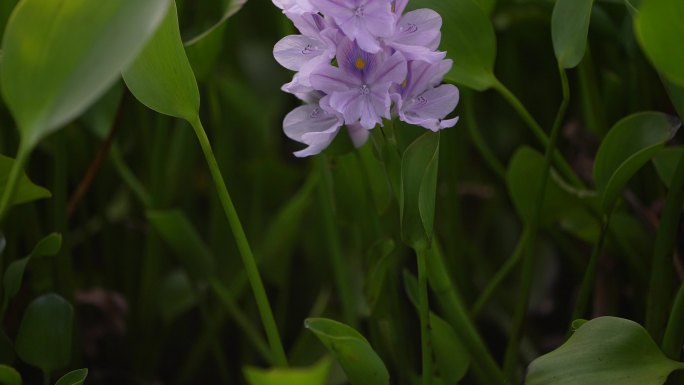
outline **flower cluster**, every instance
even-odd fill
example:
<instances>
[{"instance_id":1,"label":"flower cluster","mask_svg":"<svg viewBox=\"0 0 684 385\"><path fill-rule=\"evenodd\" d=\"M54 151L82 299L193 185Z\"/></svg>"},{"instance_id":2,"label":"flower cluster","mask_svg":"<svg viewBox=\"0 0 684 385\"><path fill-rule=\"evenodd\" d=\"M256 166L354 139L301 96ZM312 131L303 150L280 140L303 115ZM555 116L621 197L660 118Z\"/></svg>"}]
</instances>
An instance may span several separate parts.
<instances>
[{"instance_id":1,"label":"flower cluster","mask_svg":"<svg viewBox=\"0 0 684 385\"><path fill-rule=\"evenodd\" d=\"M442 21L439 14L429 9L420 9L404 13L408 0L272 0L293 23L301 34L286 36L275 45L273 53L276 60L283 66L296 72L291 82L284 85L282 89L295 95L306 103L290 112L285 118L283 124L285 135L309 146L294 154L301 157L318 154L330 144L344 125L357 148L368 140L369 130L396 115L403 121L436 131L456 124L458 118L444 119L458 104L459 92L455 86L447 84L440 85L444 76L451 69L452 61L445 58L446 53L437 51L440 42Z\"/></svg>"}]
</instances>

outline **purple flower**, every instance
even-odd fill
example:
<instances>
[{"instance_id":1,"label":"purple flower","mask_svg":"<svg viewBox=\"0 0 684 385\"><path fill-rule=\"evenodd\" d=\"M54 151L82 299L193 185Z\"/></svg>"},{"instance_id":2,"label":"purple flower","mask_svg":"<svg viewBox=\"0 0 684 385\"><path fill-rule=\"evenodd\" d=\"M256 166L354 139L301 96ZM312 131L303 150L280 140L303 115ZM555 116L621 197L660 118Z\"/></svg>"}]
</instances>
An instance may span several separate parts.
<instances>
[{"instance_id":1,"label":"purple flower","mask_svg":"<svg viewBox=\"0 0 684 385\"><path fill-rule=\"evenodd\" d=\"M346 39L339 46L336 57L339 68L328 65L321 67L310 75L310 82L314 88L328 94L323 98L330 105L332 109L340 113L344 118L345 123L352 124L359 121L364 128L371 129L377 124L382 124L382 118L390 119L390 108L391 102L389 90L392 85L401 83L406 76L407 67L405 59L400 52L396 52L390 56L387 52L372 54L362 50L358 45Z\"/></svg>"},{"instance_id":2,"label":"purple flower","mask_svg":"<svg viewBox=\"0 0 684 385\"><path fill-rule=\"evenodd\" d=\"M285 85L285 90L292 93L302 92L310 89L309 77L312 72L323 65L328 64L335 55L336 48L334 38L337 33L335 29L326 29L315 36L295 35L286 36L275 44L273 54L276 60L284 67L294 71L299 71L295 75L292 83Z\"/></svg>"},{"instance_id":3,"label":"purple flower","mask_svg":"<svg viewBox=\"0 0 684 385\"><path fill-rule=\"evenodd\" d=\"M442 120L457 106L459 99L459 93L458 88L450 84L438 85L444 76L450 69L452 65L452 60L444 60L437 63L429 63L421 61L415 61L409 62L407 76L397 92L392 95L399 116L401 120L410 124L419 125L434 131L453 126L458 122L458 117L447 120Z\"/></svg>"},{"instance_id":4,"label":"purple flower","mask_svg":"<svg viewBox=\"0 0 684 385\"><path fill-rule=\"evenodd\" d=\"M296 108L287 115L283 122L284 133L290 138L294 140L309 145L305 149L295 152L294 155L298 157L303 157L318 154L330 144L337 134L342 124L342 119L335 114L325 111L319 104L308 104Z\"/></svg>"},{"instance_id":5,"label":"purple flower","mask_svg":"<svg viewBox=\"0 0 684 385\"><path fill-rule=\"evenodd\" d=\"M285 13L288 14L298 14L314 12L315 10L311 4L309 0L273 0L273 3Z\"/></svg>"},{"instance_id":6,"label":"purple flower","mask_svg":"<svg viewBox=\"0 0 684 385\"><path fill-rule=\"evenodd\" d=\"M355 40L362 49L371 53L378 53L382 48L378 39L393 36L396 21L392 9L391 0L311 0L312 4L323 14L332 17L344 34L351 40Z\"/></svg>"}]
</instances>

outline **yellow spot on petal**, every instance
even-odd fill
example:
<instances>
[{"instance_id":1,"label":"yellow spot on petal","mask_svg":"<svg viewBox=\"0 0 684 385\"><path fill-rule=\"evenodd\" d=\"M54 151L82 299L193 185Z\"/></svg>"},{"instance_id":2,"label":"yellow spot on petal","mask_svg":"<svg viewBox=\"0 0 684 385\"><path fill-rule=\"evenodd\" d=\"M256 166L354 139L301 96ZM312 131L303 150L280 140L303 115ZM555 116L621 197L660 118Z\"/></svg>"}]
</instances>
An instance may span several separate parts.
<instances>
[{"instance_id":1,"label":"yellow spot on petal","mask_svg":"<svg viewBox=\"0 0 684 385\"><path fill-rule=\"evenodd\" d=\"M407 79L404 79L401 85L402 89L406 88L407 84Z\"/></svg>"},{"instance_id":2,"label":"yellow spot on petal","mask_svg":"<svg viewBox=\"0 0 684 385\"><path fill-rule=\"evenodd\" d=\"M395 3L392 3L391 6L391 12L394 13L395 11Z\"/></svg>"},{"instance_id":3,"label":"yellow spot on petal","mask_svg":"<svg viewBox=\"0 0 684 385\"><path fill-rule=\"evenodd\" d=\"M366 64L366 62L360 57L356 59L355 66L357 69L362 70L365 68Z\"/></svg>"}]
</instances>

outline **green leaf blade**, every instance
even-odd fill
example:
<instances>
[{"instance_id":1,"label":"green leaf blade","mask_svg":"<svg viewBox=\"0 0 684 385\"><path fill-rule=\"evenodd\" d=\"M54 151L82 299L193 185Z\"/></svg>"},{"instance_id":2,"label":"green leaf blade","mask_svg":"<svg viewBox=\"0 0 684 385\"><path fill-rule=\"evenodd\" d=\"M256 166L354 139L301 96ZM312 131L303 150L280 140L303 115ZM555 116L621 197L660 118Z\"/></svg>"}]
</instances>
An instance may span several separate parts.
<instances>
[{"instance_id":1,"label":"green leaf blade","mask_svg":"<svg viewBox=\"0 0 684 385\"><path fill-rule=\"evenodd\" d=\"M383 362L365 338L353 328L333 320L321 318L313 318L305 320L305 326L315 334L340 363L352 385L389 385L389 374Z\"/></svg>"},{"instance_id":2,"label":"green leaf blade","mask_svg":"<svg viewBox=\"0 0 684 385\"><path fill-rule=\"evenodd\" d=\"M611 210L622 190L632 176L657 153L661 150L665 143L672 138L682 124L679 120L663 113L651 112L643 112L631 115L618 122L609 132L603 140L598 150L593 170L596 187L602 194L602 208L605 213Z\"/></svg>"},{"instance_id":3,"label":"green leaf blade","mask_svg":"<svg viewBox=\"0 0 684 385\"><path fill-rule=\"evenodd\" d=\"M88 374L88 369L82 368L83 369L78 369L70 372L66 374L59 379L55 385L82 385L85 381Z\"/></svg>"},{"instance_id":4,"label":"green leaf blade","mask_svg":"<svg viewBox=\"0 0 684 385\"><path fill-rule=\"evenodd\" d=\"M567 69L576 67L581 61L585 53L589 28L593 0L557 0L554 6L551 23L552 31L552 38L554 50L558 62L561 67Z\"/></svg>"},{"instance_id":5,"label":"green leaf blade","mask_svg":"<svg viewBox=\"0 0 684 385\"><path fill-rule=\"evenodd\" d=\"M635 32L643 50L659 72L663 73L667 78L683 87L684 85L684 47L681 43L681 38L684 34L684 2L677 0L643 0L635 19Z\"/></svg>"},{"instance_id":6,"label":"green leaf blade","mask_svg":"<svg viewBox=\"0 0 684 385\"><path fill-rule=\"evenodd\" d=\"M18 355L23 361L47 372L65 367L69 364L71 353L73 314L72 305L59 295L52 293L37 298L29 305L25 312L16 337L16 350Z\"/></svg>"},{"instance_id":7,"label":"green leaf blade","mask_svg":"<svg viewBox=\"0 0 684 385\"><path fill-rule=\"evenodd\" d=\"M243 373L249 385L325 385L331 368L332 361L329 357L325 357L310 367L298 368L276 368L264 369L252 367L244 367Z\"/></svg>"},{"instance_id":8,"label":"green leaf blade","mask_svg":"<svg viewBox=\"0 0 684 385\"><path fill-rule=\"evenodd\" d=\"M199 115L200 97L196 80L181 39L175 2L171 2L165 18L155 34L132 65L123 72L124 81L133 95L142 103L151 109L160 113L192 121Z\"/></svg>"},{"instance_id":9,"label":"green leaf blade","mask_svg":"<svg viewBox=\"0 0 684 385\"><path fill-rule=\"evenodd\" d=\"M632 321L614 317L600 317L587 322L578 329L565 344L552 352L538 358L530 364L525 385L597 385L610 384L633 385L662 385L672 371L682 368L682 364L668 359L660 350L643 327Z\"/></svg>"},{"instance_id":10,"label":"green leaf blade","mask_svg":"<svg viewBox=\"0 0 684 385\"><path fill-rule=\"evenodd\" d=\"M24 172L19 179L18 185L12 200L12 205L17 205L51 197L50 191L33 183ZM6 156L0 155L0 197L4 194L10 173L15 160Z\"/></svg>"},{"instance_id":11,"label":"green leaf blade","mask_svg":"<svg viewBox=\"0 0 684 385\"><path fill-rule=\"evenodd\" d=\"M19 127L23 139L30 148L42 138L70 121L81 113L104 92L119 77L120 71L132 61L152 34L163 17L168 0L112 0L104 2L95 2L87 0L61 0L57 1L25 0L18 4L9 20L3 40L3 64L0 68L0 79L3 96Z\"/></svg>"}]
</instances>

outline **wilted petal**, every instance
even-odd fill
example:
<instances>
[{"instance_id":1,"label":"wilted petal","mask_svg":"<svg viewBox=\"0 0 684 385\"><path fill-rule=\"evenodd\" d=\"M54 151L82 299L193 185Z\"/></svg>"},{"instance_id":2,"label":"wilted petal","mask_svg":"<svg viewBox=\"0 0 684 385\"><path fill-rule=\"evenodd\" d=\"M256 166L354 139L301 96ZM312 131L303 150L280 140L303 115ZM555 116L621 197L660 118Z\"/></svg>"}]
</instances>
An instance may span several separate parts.
<instances>
[{"instance_id":1,"label":"wilted petal","mask_svg":"<svg viewBox=\"0 0 684 385\"><path fill-rule=\"evenodd\" d=\"M419 125L435 131L455 125L459 118L442 121L456 106L459 100L459 92L457 87L449 84L445 84L438 87L427 90L418 96L405 102L400 113L401 119L407 123Z\"/></svg>"},{"instance_id":2,"label":"wilted petal","mask_svg":"<svg viewBox=\"0 0 684 385\"><path fill-rule=\"evenodd\" d=\"M301 157L318 154L330 144L341 127L342 123L336 115L326 112L319 105L311 104L297 107L286 116L283 122L283 128L286 135L290 138L294 140L308 145L308 147L300 151L294 153L296 156Z\"/></svg>"}]
</instances>

